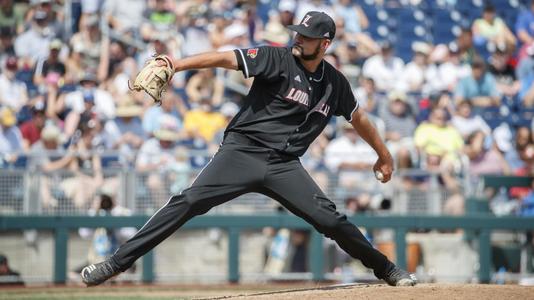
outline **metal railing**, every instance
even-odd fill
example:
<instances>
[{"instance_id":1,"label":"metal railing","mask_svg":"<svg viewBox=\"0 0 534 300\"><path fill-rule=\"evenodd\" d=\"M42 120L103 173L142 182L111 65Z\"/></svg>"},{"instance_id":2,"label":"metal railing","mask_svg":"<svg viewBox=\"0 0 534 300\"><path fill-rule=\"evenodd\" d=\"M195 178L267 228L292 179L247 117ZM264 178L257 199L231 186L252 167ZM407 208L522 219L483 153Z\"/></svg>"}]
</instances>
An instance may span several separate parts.
<instances>
[{"instance_id":1,"label":"metal railing","mask_svg":"<svg viewBox=\"0 0 534 300\"><path fill-rule=\"evenodd\" d=\"M384 216L362 215L348 218L356 225L371 229L382 228L392 228L395 233L396 264L406 269L406 235L408 231L416 229L461 229L473 231L478 244L479 260L478 281L484 283L490 282L492 265L491 259L492 253L490 236L493 230L514 230L523 231L532 230L534 222L534 217L496 217L489 215L467 216L463 217L427 216ZM289 215L225 215L215 216L199 216L184 225L184 229L219 227L228 233L228 262L227 281L232 282L240 281L239 264L239 248L240 234L242 230L257 229L268 227L311 230L309 263L313 280L320 281L325 279L324 266L323 240L322 236L303 220L297 217ZM54 273L53 277L55 283L65 283L67 266L69 230L84 227L94 228L101 227L111 228L130 227L140 227L148 220L148 216L115 217L59 216L0 216L0 231L36 229L53 231L55 236L54 249ZM143 257L142 267L143 271L141 279L145 282L152 282L154 278L154 258L152 250Z\"/></svg>"},{"instance_id":2,"label":"metal railing","mask_svg":"<svg viewBox=\"0 0 534 300\"><path fill-rule=\"evenodd\" d=\"M65 170L46 172L34 167L23 169L14 168L8 169L0 169L0 213L13 215L36 214L71 215L84 215L94 206L99 194L111 192L117 204L128 209L135 214L151 214L164 204L171 196L179 193L190 185L198 173L199 169L171 170L148 172L140 172L131 167L120 166L102 169L103 181L98 181L91 172L75 173ZM336 174L323 170L310 172L330 199L335 203L338 209L345 212L345 200L351 197L361 197L365 194L377 201L391 201L391 213L404 214L427 214L440 215L450 193L438 182L438 175L419 170L406 170L395 176L391 183L384 185L377 182L371 172L353 172L347 175L355 177L347 183L339 179L348 177L343 173ZM264 195L258 194L245 194L224 205L216 207L209 214L264 213L275 213L280 205ZM408 175L423 178L417 186L407 187L402 184L402 178Z\"/></svg>"}]
</instances>

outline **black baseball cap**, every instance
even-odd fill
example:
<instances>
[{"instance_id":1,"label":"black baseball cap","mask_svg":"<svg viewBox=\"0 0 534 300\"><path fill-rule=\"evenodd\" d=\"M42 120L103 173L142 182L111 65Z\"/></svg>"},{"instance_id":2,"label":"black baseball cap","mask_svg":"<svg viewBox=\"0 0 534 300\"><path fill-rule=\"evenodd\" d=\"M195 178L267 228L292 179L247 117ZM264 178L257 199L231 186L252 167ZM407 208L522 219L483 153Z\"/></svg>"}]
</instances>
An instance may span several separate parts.
<instances>
[{"instance_id":1,"label":"black baseball cap","mask_svg":"<svg viewBox=\"0 0 534 300\"><path fill-rule=\"evenodd\" d=\"M335 37L336 29L335 23L333 19L325 13L316 11L311 11L305 14L299 25L289 25L288 28L306 37L313 38L323 38L332 39Z\"/></svg>"}]
</instances>

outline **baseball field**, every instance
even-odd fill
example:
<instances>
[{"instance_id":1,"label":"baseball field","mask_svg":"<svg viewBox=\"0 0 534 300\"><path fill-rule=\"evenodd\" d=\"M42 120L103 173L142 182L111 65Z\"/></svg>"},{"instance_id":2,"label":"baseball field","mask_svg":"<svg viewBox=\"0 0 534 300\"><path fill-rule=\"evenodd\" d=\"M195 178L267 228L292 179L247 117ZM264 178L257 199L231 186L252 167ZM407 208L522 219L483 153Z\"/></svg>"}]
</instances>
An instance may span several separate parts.
<instances>
[{"instance_id":1,"label":"baseball field","mask_svg":"<svg viewBox=\"0 0 534 300\"><path fill-rule=\"evenodd\" d=\"M93 288L75 287L43 287L9 288L0 289L0 299L26 299L30 300L41 299L82 299L86 300L93 299L103 300L108 299L239 299L259 299L287 300L291 299L308 300L341 299L380 299L384 300L393 299L397 300L410 299L490 299L523 300L534 299L534 287L511 285L444 284L421 284L415 287L391 287L383 285L354 284L348 285L314 285L310 284L292 285L268 285L216 285L210 286L188 285L172 286L168 285L132 286L105 286Z\"/></svg>"}]
</instances>

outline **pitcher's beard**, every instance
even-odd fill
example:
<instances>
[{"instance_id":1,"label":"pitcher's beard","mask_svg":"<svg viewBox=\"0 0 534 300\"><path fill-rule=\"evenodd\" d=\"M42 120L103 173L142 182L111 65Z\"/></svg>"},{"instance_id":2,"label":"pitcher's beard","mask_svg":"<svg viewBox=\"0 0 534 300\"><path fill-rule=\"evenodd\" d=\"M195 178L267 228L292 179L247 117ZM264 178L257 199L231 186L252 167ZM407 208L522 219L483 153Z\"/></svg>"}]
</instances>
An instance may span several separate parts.
<instances>
[{"instance_id":1,"label":"pitcher's beard","mask_svg":"<svg viewBox=\"0 0 534 300\"><path fill-rule=\"evenodd\" d=\"M307 61L315 60L318 56L320 52L320 43L316 48L312 54L304 54L304 50L301 46L297 45L293 45L292 53L298 57L299 57L304 60L309 60Z\"/></svg>"}]
</instances>

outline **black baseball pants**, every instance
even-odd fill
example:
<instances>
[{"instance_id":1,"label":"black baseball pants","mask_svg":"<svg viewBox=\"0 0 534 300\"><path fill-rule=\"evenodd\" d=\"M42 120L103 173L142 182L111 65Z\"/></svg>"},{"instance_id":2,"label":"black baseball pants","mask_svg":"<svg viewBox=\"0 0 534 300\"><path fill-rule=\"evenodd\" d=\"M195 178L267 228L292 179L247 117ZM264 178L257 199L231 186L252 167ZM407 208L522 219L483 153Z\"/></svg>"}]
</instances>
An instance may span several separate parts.
<instances>
[{"instance_id":1,"label":"black baseball pants","mask_svg":"<svg viewBox=\"0 0 534 300\"><path fill-rule=\"evenodd\" d=\"M192 217L206 213L213 207L224 203L246 193L253 192L262 193L276 200L293 213L314 226L319 232L336 241L341 248L354 258L361 260L366 267L373 269L376 276L381 279L392 263L369 243L356 226L349 222L346 216L337 212L335 204L327 198L300 163L298 157L286 155L278 151L262 147L246 137L236 133L228 133L222 145L211 161L201 172L191 186L178 195L172 196L166 204L156 212L140 230L117 250L111 258L113 263L122 271L126 270L138 259L173 233Z\"/></svg>"}]
</instances>

